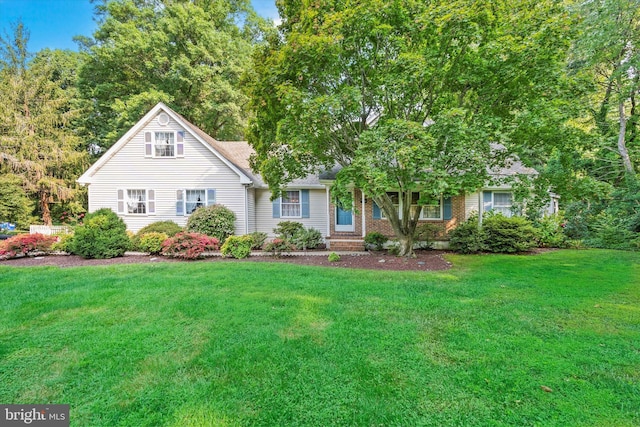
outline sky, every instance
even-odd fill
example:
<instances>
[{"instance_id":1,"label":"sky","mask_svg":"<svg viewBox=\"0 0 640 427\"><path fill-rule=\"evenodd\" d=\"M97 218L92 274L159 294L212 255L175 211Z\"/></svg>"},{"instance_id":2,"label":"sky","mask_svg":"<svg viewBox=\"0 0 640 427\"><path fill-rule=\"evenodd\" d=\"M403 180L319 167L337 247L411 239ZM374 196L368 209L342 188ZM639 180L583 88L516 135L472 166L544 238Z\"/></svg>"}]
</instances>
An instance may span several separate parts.
<instances>
[{"instance_id":1,"label":"sky","mask_svg":"<svg viewBox=\"0 0 640 427\"><path fill-rule=\"evenodd\" d=\"M91 36L96 28L96 23L93 19L93 11L94 5L88 0L0 0L0 33L4 39L6 34L10 32L10 25L20 18L30 33L29 51L34 53L44 48L77 50L77 46L73 39L75 35ZM251 3L258 14L266 18L277 19L278 15L274 0L252 0Z\"/></svg>"}]
</instances>

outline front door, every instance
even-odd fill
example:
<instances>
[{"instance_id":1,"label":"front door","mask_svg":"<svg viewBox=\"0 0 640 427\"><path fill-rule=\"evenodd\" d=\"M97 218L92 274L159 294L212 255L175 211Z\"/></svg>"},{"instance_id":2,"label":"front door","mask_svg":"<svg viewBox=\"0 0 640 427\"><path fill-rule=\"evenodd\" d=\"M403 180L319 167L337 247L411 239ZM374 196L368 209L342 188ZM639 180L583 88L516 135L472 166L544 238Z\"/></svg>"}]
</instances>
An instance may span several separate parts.
<instances>
[{"instance_id":1,"label":"front door","mask_svg":"<svg viewBox=\"0 0 640 427\"><path fill-rule=\"evenodd\" d=\"M344 209L338 204L336 205L335 220L335 230L338 232L354 232L354 224L353 211Z\"/></svg>"}]
</instances>

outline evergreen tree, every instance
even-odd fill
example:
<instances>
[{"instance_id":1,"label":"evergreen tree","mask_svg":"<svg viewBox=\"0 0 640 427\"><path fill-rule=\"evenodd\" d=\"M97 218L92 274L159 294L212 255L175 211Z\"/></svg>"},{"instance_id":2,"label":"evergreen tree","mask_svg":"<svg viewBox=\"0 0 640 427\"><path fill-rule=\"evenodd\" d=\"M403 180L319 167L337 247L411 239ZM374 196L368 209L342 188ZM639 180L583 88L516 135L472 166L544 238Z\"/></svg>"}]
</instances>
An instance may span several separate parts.
<instances>
[{"instance_id":1,"label":"evergreen tree","mask_svg":"<svg viewBox=\"0 0 640 427\"><path fill-rule=\"evenodd\" d=\"M76 185L75 180L79 172L86 167L86 156L80 149L82 141L71 128L72 121L77 118L78 112L73 106L73 98L76 94L71 69L77 68L77 56L70 52L43 50L32 58L27 49L29 34L22 22L12 25L12 34L0 38L0 172L16 174L22 181L22 189L36 201L42 221L50 226L51 222L50 203L70 200L74 197Z\"/></svg>"}]
</instances>

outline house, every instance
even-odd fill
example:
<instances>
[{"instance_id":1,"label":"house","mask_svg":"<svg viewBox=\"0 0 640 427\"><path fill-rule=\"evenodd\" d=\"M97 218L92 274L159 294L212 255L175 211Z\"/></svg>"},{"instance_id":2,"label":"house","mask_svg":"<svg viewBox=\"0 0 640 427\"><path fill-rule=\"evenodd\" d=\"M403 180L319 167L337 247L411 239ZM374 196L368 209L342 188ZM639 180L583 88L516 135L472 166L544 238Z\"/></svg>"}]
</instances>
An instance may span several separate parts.
<instances>
[{"instance_id":1,"label":"house","mask_svg":"<svg viewBox=\"0 0 640 427\"><path fill-rule=\"evenodd\" d=\"M363 236L374 230L392 237L393 233L382 211L356 189L354 193L355 207L351 210L345 210L331 202L330 191L333 178L331 172L292 182L281 197L271 202L271 193L261 177L249 168L249 159L252 149L245 141L217 141L164 104L160 102L126 133L77 180L80 184L88 186L89 212L109 207L124 220L129 230L135 232L151 222L170 220L184 227L190 214L198 207L221 203L236 214L235 232L239 235L260 231L273 237L273 230L280 221L296 221L320 231L329 246L333 249L363 249ZM487 187L477 193L442 199L437 203L423 208L423 222L438 225L443 240L447 232L481 208L511 214L512 194L509 186ZM515 164L500 173L511 174L522 173L533 174L533 170Z\"/></svg>"}]
</instances>

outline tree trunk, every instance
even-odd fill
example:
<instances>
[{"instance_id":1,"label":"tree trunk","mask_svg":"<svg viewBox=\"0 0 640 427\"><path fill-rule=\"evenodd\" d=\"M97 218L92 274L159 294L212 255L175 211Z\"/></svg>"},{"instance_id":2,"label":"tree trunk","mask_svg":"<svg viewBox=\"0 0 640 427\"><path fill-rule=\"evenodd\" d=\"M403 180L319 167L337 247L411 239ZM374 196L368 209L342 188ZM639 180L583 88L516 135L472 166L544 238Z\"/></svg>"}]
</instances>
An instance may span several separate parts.
<instances>
[{"instance_id":1,"label":"tree trunk","mask_svg":"<svg viewBox=\"0 0 640 427\"><path fill-rule=\"evenodd\" d=\"M634 173L634 169L627 149L625 140L626 136L626 124L627 120L626 116L625 111L624 101L619 101L619 114L620 126L618 140L618 151L622 159L625 170L627 173L633 175Z\"/></svg>"},{"instance_id":2,"label":"tree trunk","mask_svg":"<svg viewBox=\"0 0 640 427\"><path fill-rule=\"evenodd\" d=\"M398 256L410 258L408 257L415 257L415 254L413 248L414 241L413 236L398 236L399 250Z\"/></svg>"},{"instance_id":3,"label":"tree trunk","mask_svg":"<svg viewBox=\"0 0 640 427\"><path fill-rule=\"evenodd\" d=\"M420 212L419 210L412 216L409 215L410 209L405 209L402 218L399 214L397 207L393 204L390 198L386 194L381 196L372 198L384 213L392 228L399 244L399 256L408 257L416 256L413 250L414 236L416 226Z\"/></svg>"},{"instance_id":4,"label":"tree trunk","mask_svg":"<svg viewBox=\"0 0 640 427\"><path fill-rule=\"evenodd\" d=\"M44 192L40 192L39 198L42 215L42 219L45 225L50 226L52 225L52 219L50 210L49 205L49 197L48 193Z\"/></svg>"}]
</instances>

